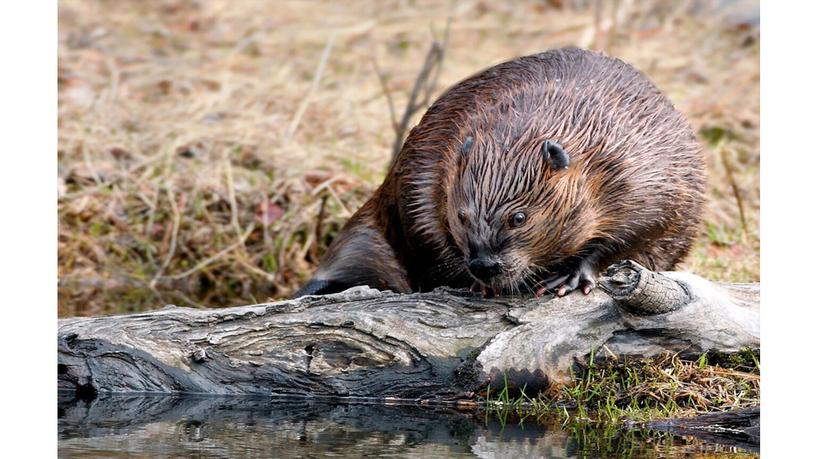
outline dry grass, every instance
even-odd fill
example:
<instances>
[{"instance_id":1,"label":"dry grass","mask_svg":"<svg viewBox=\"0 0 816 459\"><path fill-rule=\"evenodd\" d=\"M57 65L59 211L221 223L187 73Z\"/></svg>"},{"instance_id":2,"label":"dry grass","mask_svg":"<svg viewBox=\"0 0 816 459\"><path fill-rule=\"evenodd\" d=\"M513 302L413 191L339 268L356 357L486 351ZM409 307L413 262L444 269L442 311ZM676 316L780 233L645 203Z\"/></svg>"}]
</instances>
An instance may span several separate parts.
<instances>
[{"instance_id":1,"label":"dry grass","mask_svg":"<svg viewBox=\"0 0 816 459\"><path fill-rule=\"evenodd\" d=\"M172 303L183 305L227 306L286 296L305 279L334 233L379 183L386 171L393 137L389 108L373 62L381 69L398 111L403 108L432 37L432 28L439 34L451 16L449 41L437 92L481 69L509 58L570 44L604 50L642 68L690 119L707 143L711 203L704 232L686 267L715 280L756 281L759 277L759 149L759 28L744 25L724 10L687 14L688 2L603 2L608 8L597 17L592 8L558 7L563 2L403 1L288 2L222 1L118 1L62 0L59 6L59 314L64 315L133 311Z\"/></svg>"},{"instance_id":2,"label":"dry grass","mask_svg":"<svg viewBox=\"0 0 816 459\"><path fill-rule=\"evenodd\" d=\"M720 411L760 405L760 387L759 360L752 351L746 350L731 357L739 364L725 361L710 366L706 355L695 361L684 360L675 355L665 355L658 358L627 362L608 362L588 368L577 379L573 386L562 388L556 398L565 397L594 412L596 416L609 418L613 421L623 418L629 419L694 415L703 412Z\"/></svg>"}]
</instances>

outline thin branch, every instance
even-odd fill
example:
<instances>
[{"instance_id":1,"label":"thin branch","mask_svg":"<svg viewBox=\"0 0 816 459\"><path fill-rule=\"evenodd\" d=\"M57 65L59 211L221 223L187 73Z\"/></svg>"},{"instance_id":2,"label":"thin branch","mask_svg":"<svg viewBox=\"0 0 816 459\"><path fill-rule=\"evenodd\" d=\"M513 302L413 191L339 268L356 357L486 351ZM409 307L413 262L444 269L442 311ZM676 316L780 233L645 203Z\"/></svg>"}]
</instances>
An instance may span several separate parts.
<instances>
[{"instance_id":1,"label":"thin branch","mask_svg":"<svg viewBox=\"0 0 816 459\"><path fill-rule=\"evenodd\" d=\"M154 290L157 282L162 276L169 265L175 253L177 245L177 240L181 217L181 213L178 208L172 188L169 185L166 189L167 195L173 215L173 222L170 245L167 255L159 270L158 270L149 283L149 287Z\"/></svg>"},{"instance_id":2,"label":"thin branch","mask_svg":"<svg viewBox=\"0 0 816 459\"><path fill-rule=\"evenodd\" d=\"M380 83L387 100L392 127L394 129L395 133L398 132L398 124L395 106L391 92L388 87L384 73L380 69L376 60L376 56L372 56L371 60Z\"/></svg>"},{"instance_id":3,"label":"thin branch","mask_svg":"<svg viewBox=\"0 0 816 459\"><path fill-rule=\"evenodd\" d=\"M170 276L166 276L165 278L177 280L187 277L203 269L215 261L221 258L231 251L243 246L245 241L254 229L255 225L253 221L241 237L240 240L220 251L214 255L200 262L190 269L182 273Z\"/></svg>"},{"instance_id":4,"label":"thin branch","mask_svg":"<svg viewBox=\"0 0 816 459\"><path fill-rule=\"evenodd\" d=\"M318 89L325 66L334 44L335 36L333 33L327 43L324 49L316 72L313 78L309 91L302 101L295 114L287 130L286 137L291 138L296 131L302 117L306 110L311 99Z\"/></svg>"},{"instance_id":5,"label":"thin branch","mask_svg":"<svg viewBox=\"0 0 816 459\"><path fill-rule=\"evenodd\" d=\"M155 213L158 206L158 203L161 191L161 187L156 187L154 195L152 201L149 205L149 211L148 216L147 223L145 227L145 236L149 237L152 232L155 219Z\"/></svg>"},{"instance_id":6,"label":"thin branch","mask_svg":"<svg viewBox=\"0 0 816 459\"><path fill-rule=\"evenodd\" d=\"M731 163L729 156L730 149L720 144L719 152L726 172L726 176L731 187L737 203L742 229L742 238L745 243L747 239L748 229L745 212L744 205L738 185L734 176L733 166Z\"/></svg>"},{"instance_id":7,"label":"thin branch","mask_svg":"<svg viewBox=\"0 0 816 459\"><path fill-rule=\"evenodd\" d=\"M263 278L268 282L275 283L277 280L274 273L267 272L259 268L252 263L247 260L244 256L240 256L237 260L243 267Z\"/></svg>"},{"instance_id":8,"label":"thin branch","mask_svg":"<svg viewBox=\"0 0 816 459\"><path fill-rule=\"evenodd\" d=\"M449 38L449 33L451 18L449 17L446 22L445 28L443 31L443 36L441 45L439 49L438 63L433 70L433 76L429 79L430 84L426 85L425 92L425 98L423 104L424 106L428 106L432 95L437 85L438 80L440 76ZM436 35L432 28L432 34L437 42Z\"/></svg>"},{"instance_id":9,"label":"thin branch","mask_svg":"<svg viewBox=\"0 0 816 459\"><path fill-rule=\"evenodd\" d=\"M92 162L88 153L88 151L84 144L85 143L80 143L80 150L82 154L83 161L88 170L97 186L102 186L104 184L97 172L95 167Z\"/></svg>"},{"instance_id":10,"label":"thin branch","mask_svg":"<svg viewBox=\"0 0 816 459\"><path fill-rule=\"evenodd\" d=\"M319 255L318 250L322 236L322 229L325 216L325 209L328 198L328 194L324 194L321 198L319 211L314 233L314 243L307 246L310 248L312 258L315 262L319 260Z\"/></svg>"},{"instance_id":11,"label":"thin branch","mask_svg":"<svg viewBox=\"0 0 816 459\"><path fill-rule=\"evenodd\" d=\"M604 30L603 9L603 4L602 0L596 0L594 4L594 21L593 25L594 29L593 46L596 50L604 50L605 48L603 41Z\"/></svg>"},{"instance_id":12,"label":"thin branch","mask_svg":"<svg viewBox=\"0 0 816 459\"><path fill-rule=\"evenodd\" d=\"M427 53L422 67L416 79L403 115L395 130L395 139L393 144L391 165L393 165L402 147L412 117L421 109L426 108L435 89L440 72L448 40L450 18L446 24L442 44L435 37Z\"/></svg>"},{"instance_id":13,"label":"thin branch","mask_svg":"<svg viewBox=\"0 0 816 459\"><path fill-rule=\"evenodd\" d=\"M268 195L264 189L261 193L262 201L262 210L261 214L262 220L262 231L264 247L270 247L272 243L271 238L269 232L270 221L269 220L269 203L271 202Z\"/></svg>"},{"instance_id":14,"label":"thin branch","mask_svg":"<svg viewBox=\"0 0 816 459\"><path fill-rule=\"evenodd\" d=\"M241 238L242 231L239 224L238 215L238 208L234 184L234 179L231 164L231 156L229 150L224 150L224 161L225 173L231 216L231 224L238 238Z\"/></svg>"}]
</instances>

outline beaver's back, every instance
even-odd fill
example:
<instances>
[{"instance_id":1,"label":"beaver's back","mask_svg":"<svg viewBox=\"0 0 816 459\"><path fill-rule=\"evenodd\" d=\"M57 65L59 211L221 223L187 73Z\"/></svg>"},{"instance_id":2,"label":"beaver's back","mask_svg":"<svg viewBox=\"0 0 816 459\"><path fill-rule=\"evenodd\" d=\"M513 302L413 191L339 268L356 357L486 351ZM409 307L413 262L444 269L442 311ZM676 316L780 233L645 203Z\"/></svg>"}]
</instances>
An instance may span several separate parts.
<instances>
[{"instance_id":1,"label":"beaver's back","mask_svg":"<svg viewBox=\"0 0 816 459\"><path fill-rule=\"evenodd\" d=\"M615 261L630 257L652 269L669 270L686 255L694 239L701 216L705 176L701 150L687 121L641 72L619 60L574 48L566 48L515 59L484 71L452 87L432 105L408 137L392 169L372 198L352 216L326 253L315 275L298 294L332 293L358 284L404 292L430 289L440 285L455 287L471 286L475 278L471 268L479 268L482 282L489 267L492 276L505 269L519 285L504 285L510 289L554 290L560 295L576 288L589 292L600 269ZM522 228L510 227L506 206L519 203L522 195L529 207L517 209L511 216L521 216ZM493 242L498 234L516 243L511 254L499 261L501 245ZM463 210L475 201L482 210L474 226L462 223L469 218ZM554 144L560 159L556 167L549 156ZM449 206L448 192L455 191ZM534 224L522 224L529 217Z\"/></svg>"},{"instance_id":2,"label":"beaver's back","mask_svg":"<svg viewBox=\"0 0 816 459\"><path fill-rule=\"evenodd\" d=\"M456 178L455 167L463 140L474 133L491 138L498 148L509 151L532 137L556 139L570 154L570 170L580 174L580 190L593 205L592 211L597 217L597 233L612 240L621 240L636 234L666 238L658 252L638 254L634 247L630 254L655 269L669 269L688 252L701 212L705 179L702 153L687 120L641 72L620 60L576 48L565 48L520 58L495 66L454 86L435 102L410 134L384 187L389 184L408 244L415 248L428 248L430 253L444 253L449 246L445 212L446 190Z\"/></svg>"}]
</instances>

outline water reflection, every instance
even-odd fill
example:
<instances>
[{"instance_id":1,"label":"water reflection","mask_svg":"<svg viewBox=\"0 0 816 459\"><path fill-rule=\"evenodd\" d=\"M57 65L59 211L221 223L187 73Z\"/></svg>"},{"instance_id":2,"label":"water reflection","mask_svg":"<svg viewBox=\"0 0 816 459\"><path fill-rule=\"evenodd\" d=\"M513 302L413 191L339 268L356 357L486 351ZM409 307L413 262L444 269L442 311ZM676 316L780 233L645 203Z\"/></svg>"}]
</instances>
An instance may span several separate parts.
<instances>
[{"instance_id":1,"label":"water reflection","mask_svg":"<svg viewBox=\"0 0 816 459\"><path fill-rule=\"evenodd\" d=\"M501 422L493 417L460 412L445 408L424 408L413 406L400 406L331 404L303 401L276 401L262 398L230 397L104 396L91 401L77 400L62 394L58 405L60 457L107 457L129 455L148 457L352 457L371 456L400 457L492 457L675 457L715 453L738 457L751 457L748 453L725 446L706 444L694 440L636 432L608 431L572 426L562 427L559 419L550 419Z\"/></svg>"}]
</instances>

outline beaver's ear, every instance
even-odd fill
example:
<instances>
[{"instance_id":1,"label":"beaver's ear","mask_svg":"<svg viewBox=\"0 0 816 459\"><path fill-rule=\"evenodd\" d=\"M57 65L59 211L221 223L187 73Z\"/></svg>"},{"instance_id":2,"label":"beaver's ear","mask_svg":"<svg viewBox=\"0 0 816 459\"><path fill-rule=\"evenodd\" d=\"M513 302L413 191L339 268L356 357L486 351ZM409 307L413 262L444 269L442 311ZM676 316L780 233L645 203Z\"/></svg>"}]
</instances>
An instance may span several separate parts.
<instances>
[{"instance_id":1,"label":"beaver's ear","mask_svg":"<svg viewBox=\"0 0 816 459\"><path fill-rule=\"evenodd\" d=\"M461 152L463 156L467 156L471 149L473 144L473 139L471 136L467 136L469 137L466 137L463 143L461 148Z\"/></svg>"},{"instance_id":2,"label":"beaver's ear","mask_svg":"<svg viewBox=\"0 0 816 459\"><path fill-rule=\"evenodd\" d=\"M542 154L546 163L554 170L559 170L568 168L570 161L569 155L565 149L557 142L550 140L546 140L543 145L542 150Z\"/></svg>"}]
</instances>

